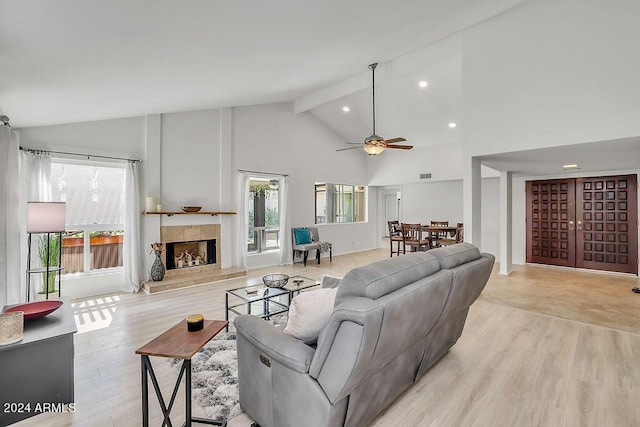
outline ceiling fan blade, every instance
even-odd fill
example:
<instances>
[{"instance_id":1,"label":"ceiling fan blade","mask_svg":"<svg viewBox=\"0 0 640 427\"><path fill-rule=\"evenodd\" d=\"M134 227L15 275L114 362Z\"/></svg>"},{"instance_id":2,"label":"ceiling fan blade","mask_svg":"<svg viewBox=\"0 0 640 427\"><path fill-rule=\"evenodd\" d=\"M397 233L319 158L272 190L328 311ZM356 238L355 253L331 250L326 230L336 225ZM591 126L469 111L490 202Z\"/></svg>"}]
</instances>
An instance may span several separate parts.
<instances>
[{"instance_id":1,"label":"ceiling fan blade","mask_svg":"<svg viewBox=\"0 0 640 427\"><path fill-rule=\"evenodd\" d=\"M356 149L363 147L363 144L359 144L358 146L350 147L339 149L335 150L338 151L343 151L347 150Z\"/></svg>"},{"instance_id":2,"label":"ceiling fan blade","mask_svg":"<svg viewBox=\"0 0 640 427\"><path fill-rule=\"evenodd\" d=\"M413 148L413 146L411 145L404 145L390 144L386 144L386 148L400 149L409 150Z\"/></svg>"},{"instance_id":3,"label":"ceiling fan blade","mask_svg":"<svg viewBox=\"0 0 640 427\"><path fill-rule=\"evenodd\" d=\"M344 141L348 144L358 145L362 146L363 144L362 142L354 143L355 142Z\"/></svg>"},{"instance_id":4,"label":"ceiling fan blade","mask_svg":"<svg viewBox=\"0 0 640 427\"><path fill-rule=\"evenodd\" d=\"M391 143L401 142L406 141L406 139L401 137L395 137L397 138L393 138L385 140L384 143L388 144Z\"/></svg>"}]
</instances>

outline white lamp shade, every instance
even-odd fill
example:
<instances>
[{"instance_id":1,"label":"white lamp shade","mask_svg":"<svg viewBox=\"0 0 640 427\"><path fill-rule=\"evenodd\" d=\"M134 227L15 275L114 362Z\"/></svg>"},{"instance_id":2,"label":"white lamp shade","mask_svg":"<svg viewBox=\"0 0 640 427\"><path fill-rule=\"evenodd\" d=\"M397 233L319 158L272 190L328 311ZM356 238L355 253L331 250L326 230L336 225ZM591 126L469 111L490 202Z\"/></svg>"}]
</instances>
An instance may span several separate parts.
<instances>
[{"instance_id":1,"label":"white lamp shade","mask_svg":"<svg viewBox=\"0 0 640 427\"><path fill-rule=\"evenodd\" d=\"M34 233L60 232L65 231L65 209L66 203L62 202L28 202L28 213L27 232Z\"/></svg>"}]
</instances>

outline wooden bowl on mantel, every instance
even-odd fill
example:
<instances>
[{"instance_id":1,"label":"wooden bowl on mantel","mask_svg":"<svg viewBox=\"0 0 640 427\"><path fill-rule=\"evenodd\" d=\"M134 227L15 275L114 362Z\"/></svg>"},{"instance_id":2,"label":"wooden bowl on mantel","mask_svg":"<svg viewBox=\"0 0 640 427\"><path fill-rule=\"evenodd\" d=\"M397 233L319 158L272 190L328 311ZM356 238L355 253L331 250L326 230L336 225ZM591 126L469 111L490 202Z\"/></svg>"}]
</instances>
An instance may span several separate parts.
<instances>
[{"instance_id":1,"label":"wooden bowl on mantel","mask_svg":"<svg viewBox=\"0 0 640 427\"><path fill-rule=\"evenodd\" d=\"M182 210L187 213L194 213L198 212L203 208L200 206L181 206Z\"/></svg>"}]
</instances>

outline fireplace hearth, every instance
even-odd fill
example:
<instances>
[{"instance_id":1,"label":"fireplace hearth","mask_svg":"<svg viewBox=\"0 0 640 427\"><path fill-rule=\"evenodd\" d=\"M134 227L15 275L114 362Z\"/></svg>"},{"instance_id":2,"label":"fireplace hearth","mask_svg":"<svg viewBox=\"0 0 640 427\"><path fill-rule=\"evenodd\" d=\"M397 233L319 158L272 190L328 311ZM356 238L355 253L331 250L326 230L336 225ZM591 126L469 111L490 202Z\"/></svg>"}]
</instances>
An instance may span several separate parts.
<instances>
[{"instance_id":1,"label":"fireplace hearth","mask_svg":"<svg viewBox=\"0 0 640 427\"><path fill-rule=\"evenodd\" d=\"M160 240L164 245L166 250L160 255L167 269L164 279L158 282L148 281L143 284L144 292L151 293L183 288L246 275L246 270L235 268L221 268L221 250L220 224L207 224L205 225L168 226L160 226ZM182 267L178 265L180 258Z\"/></svg>"}]
</instances>

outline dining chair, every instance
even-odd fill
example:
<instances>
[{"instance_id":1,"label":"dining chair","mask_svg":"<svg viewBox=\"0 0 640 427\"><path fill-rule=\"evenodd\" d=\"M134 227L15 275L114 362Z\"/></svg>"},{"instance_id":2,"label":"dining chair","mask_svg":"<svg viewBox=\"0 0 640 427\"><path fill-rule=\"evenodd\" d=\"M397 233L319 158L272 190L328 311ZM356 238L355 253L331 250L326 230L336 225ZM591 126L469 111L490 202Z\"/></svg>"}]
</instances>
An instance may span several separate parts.
<instances>
[{"instance_id":1,"label":"dining chair","mask_svg":"<svg viewBox=\"0 0 640 427\"><path fill-rule=\"evenodd\" d=\"M436 247L443 246L442 241L447 239L447 231L443 230L442 231L432 231L430 234L431 239L434 241L434 246ZM449 227L449 222L447 221L431 221L431 227Z\"/></svg>"},{"instance_id":2,"label":"dining chair","mask_svg":"<svg viewBox=\"0 0 640 427\"><path fill-rule=\"evenodd\" d=\"M403 243L402 233L399 221L396 220L392 221L388 221L389 234L390 250L390 256L391 258L395 252L399 257L400 253L400 248ZM396 249L394 252L394 242L396 242Z\"/></svg>"},{"instance_id":3,"label":"dining chair","mask_svg":"<svg viewBox=\"0 0 640 427\"><path fill-rule=\"evenodd\" d=\"M428 232L425 240L422 235L422 226L418 223L402 223L401 225L403 242L403 254L406 254L406 247L410 246L412 251L425 251L431 249L432 243Z\"/></svg>"},{"instance_id":4,"label":"dining chair","mask_svg":"<svg viewBox=\"0 0 640 427\"><path fill-rule=\"evenodd\" d=\"M464 239L463 223L457 223L455 235L446 236L445 238L439 238L438 242L440 246L447 246L458 243L462 242Z\"/></svg>"},{"instance_id":5,"label":"dining chair","mask_svg":"<svg viewBox=\"0 0 640 427\"><path fill-rule=\"evenodd\" d=\"M460 243L464 241L464 224L460 222L458 224L457 222L456 239L456 243Z\"/></svg>"}]
</instances>

